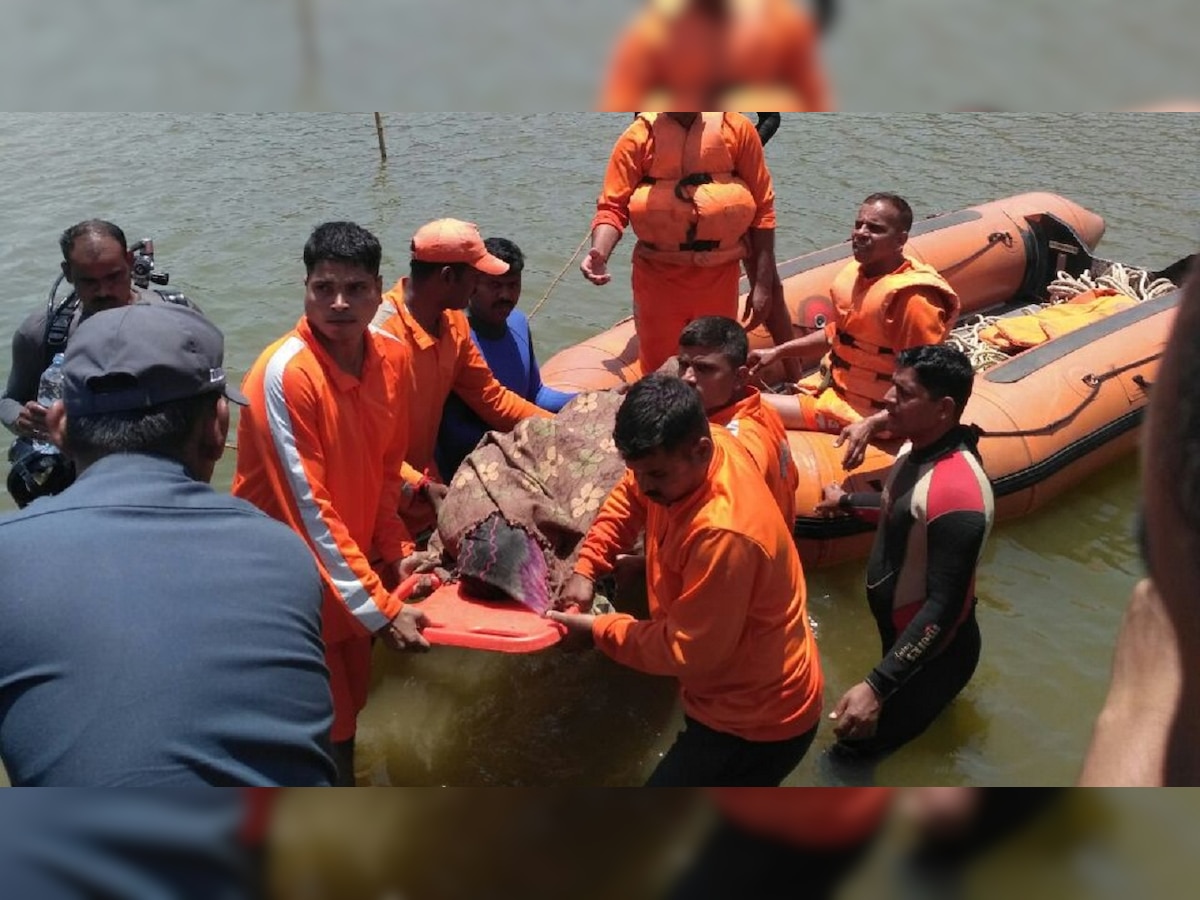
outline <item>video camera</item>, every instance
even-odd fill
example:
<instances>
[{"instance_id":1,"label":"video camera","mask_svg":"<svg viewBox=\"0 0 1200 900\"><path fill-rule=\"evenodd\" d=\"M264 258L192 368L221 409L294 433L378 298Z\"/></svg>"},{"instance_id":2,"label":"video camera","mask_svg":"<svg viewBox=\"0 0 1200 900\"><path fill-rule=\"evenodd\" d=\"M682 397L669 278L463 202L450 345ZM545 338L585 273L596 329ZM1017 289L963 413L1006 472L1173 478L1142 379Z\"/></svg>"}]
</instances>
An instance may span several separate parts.
<instances>
[{"instance_id":1,"label":"video camera","mask_svg":"<svg viewBox=\"0 0 1200 900\"><path fill-rule=\"evenodd\" d=\"M152 238L145 238L132 245L131 250L133 255L132 278L135 285L144 289L148 288L151 282L160 285L167 285L169 281L169 273L155 271L154 244Z\"/></svg>"}]
</instances>

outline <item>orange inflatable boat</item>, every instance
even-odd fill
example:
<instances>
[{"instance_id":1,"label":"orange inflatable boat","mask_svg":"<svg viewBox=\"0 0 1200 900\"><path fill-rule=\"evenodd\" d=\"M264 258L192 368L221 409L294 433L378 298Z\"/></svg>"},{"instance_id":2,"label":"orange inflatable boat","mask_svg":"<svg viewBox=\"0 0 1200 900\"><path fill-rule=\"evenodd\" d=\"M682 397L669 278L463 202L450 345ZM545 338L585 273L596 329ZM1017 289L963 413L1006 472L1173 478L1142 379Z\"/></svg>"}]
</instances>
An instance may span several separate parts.
<instances>
[{"instance_id":1,"label":"orange inflatable boat","mask_svg":"<svg viewBox=\"0 0 1200 900\"><path fill-rule=\"evenodd\" d=\"M979 449L995 491L997 519L1004 520L1032 511L1088 475L1135 448L1147 398L1180 296L1173 290L1015 355L979 374L963 420L984 430ZM958 325L980 318L1018 314L1029 304L1046 302L1048 288L1058 275L1099 277L1113 268L1113 262L1094 257L1091 251L1105 230L1101 217L1053 194L1026 194L915 222L908 247L916 256L940 269L964 303ZM800 473L794 533L806 566L829 565L867 555L873 528L849 516L821 517L813 512L824 485L840 481L851 491L879 489L894 457L878 447L870 448L862 465L849 475L841 466L842 450L833 446L833 434L789 431L791 450ZM625 320L605 333L559 353L542 366L545 383L568 390L601 389L639 377L633 322ZM829 309L828 285L850 256L849 242L779 264L788 305L797 334L822 325ZM1179 283L1190 258L1148 275ZM768 336L755 332L751 345L767 345Z\"/></svg>"},{"instance_id":2,"label":"orange inflatable boat","mask_svg":"<svg viewBox=\"0 0 1200 900\"><path fill-rule=\"evenodd\" d=\"M1039 287L1049 283L1057 271L1070 268L1068 259L1087 255L1105 233L1103 218L1058 195L1031 192L914 222L907 245L908 253L938 269L963 301L963 315L1018 298L1033 298ZM543 382L566 391L601 389L636 380L641 374L637 361L637 340L631 316L604 332L557 354L541 366ZM832 310L828 287L852 255L849 239L837 245L782 262L778 268L784 287L786 301L797 336L824 325ZM751 333L751 347L771 346L764 328ZM782 372L767 372L767 382Z\"/></svg>"}]
</instances>

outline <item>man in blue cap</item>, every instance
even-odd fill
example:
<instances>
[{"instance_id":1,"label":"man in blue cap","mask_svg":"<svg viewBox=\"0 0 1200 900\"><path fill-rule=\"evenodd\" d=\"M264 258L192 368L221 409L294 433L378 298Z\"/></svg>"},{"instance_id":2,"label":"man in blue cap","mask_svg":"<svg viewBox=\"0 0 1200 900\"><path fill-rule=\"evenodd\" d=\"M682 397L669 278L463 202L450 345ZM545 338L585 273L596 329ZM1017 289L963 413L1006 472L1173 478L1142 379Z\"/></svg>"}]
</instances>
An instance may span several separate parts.
<instances>
[{"instance_id":1,"label":"man in blue cap","mask_svg":"<svg viewBox=\"0 0 1200 900\"><path fill-rule=\"evenodd\" d=\"M321 585L310 552L292 532L242 500L216 493L208 484L226 443L230 402L245 403L240 391L225 382L222 333L200 314L182 306L137 304L96 313L79 325L65 355L63 397L47 410L47 432L76 465L80 476L69 489L0 521L0 755L13 784L91 786L126 785L328 785L334 773L326 742L333 713L320 635ZM61 548L69 548L69 565L57 564Z\"/></svg>"}]
</instances>

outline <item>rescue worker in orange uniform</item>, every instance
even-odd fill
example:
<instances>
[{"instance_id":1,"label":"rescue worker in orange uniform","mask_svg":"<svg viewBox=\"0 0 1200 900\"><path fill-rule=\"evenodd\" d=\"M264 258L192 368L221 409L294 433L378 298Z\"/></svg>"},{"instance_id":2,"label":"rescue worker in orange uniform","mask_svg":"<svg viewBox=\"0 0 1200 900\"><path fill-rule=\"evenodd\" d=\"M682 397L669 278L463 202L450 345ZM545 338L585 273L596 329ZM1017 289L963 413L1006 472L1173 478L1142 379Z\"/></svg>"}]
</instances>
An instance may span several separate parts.
<instances>
[{"instance_id":1,"label":"rescue worker in orange uniform","mask_svg":"<svg viewBox=\"0 0 1200 900\"><path fill-rule=\"evenodd\" d=\"M675 676L680 682L686 726L648 779L650 786L776 786L793 770L812 743L820 715L823 681L814 637L807 621L805 576L790 531L781 516L761 514L774 501L748 452L724 428L710 428L698 391L676 377L655 373L633 384L617 412L613 439L628 467L621 486L605 502L583 542L579 560L558 601L561 610L576 606L585 612L552 611L546 614L573 632L591 636L598 648L618 662L649 674ZM632 494L644 514L649 620L622 614L590 615L595 579L613 569L618 555L630 549L644 522L620 498Z\"/></svg>"},{"instance_id":2,"label":"rescue worker in orange uniform","mask_svg":"<svg viewBox=\"0 0 1200 900\"><path fill-rule=\"evenodd\" d=\"M739 896L759 900L828 900L869 852L888 815L895 792L888 788L864 787L833 788L714 788L710 793L721 818L695 860L669 894L669 900L723 900Z\"/></svg>"},{"instance_id":3,"label":"rescue worker in orange uniform","mask_svg":"<svg viewBox=\"0 0 1200 900\"><path fill-rule=\"evenodd\" d=\"M293 528L311 548L326 588L321 623L335 709L331 740L340 784L352 785L356 716L365 704L369 687L372 637L378 635L396 650L428 648L421 631L427 619L418 607L402 604L387 588L427 565L396 512L401 492L400 469L409 445L408 404L403 391L409 377L410 357L405 344L368 326L381 301L380 245L374 235L352 222L332 222L317 226L305 246L305 313L293 330L265 350L242 381L249 402L238 422L238 457L232 492Z\"/></svg>"},{"instance_id":4,"label":"rescue worker in orange uniform","mask_svg":"<svg viewBox=\"0 0 1200 900\"><path fill-rule=\"evenodd\" d=\"M628 111L650 107L738 109L772 105L783 111L829 111L833 103L819 56L819 26L812 16L793 0L652 0L620 35L612 53L598 105L601 111Z\"/></svg>"},{"instance_id":5,"label":"rescue worker in orange uniform","mask_svg":"<svg viewBox=\"0 0 1200 900\"><path fill-rule=\"evenodd\" d=\"M885 420L884 397L890 388L897 353L911 347L944 342L961 308L956 293L936 270L903 251L913 219L911 206L896 194L880 192L865 198L858 212L850 239L854 258L835 278L830 291L835 316L824 329L775 347L751 352L751 375L779 359L799 356L816 347L829 346L819 372L799 383L797 395L765 395L765 399L777 409L788 429L841 433L845 427L861 422L877 433Z\"/></svg>"},{"instance_id":6,"label":"rescue worker in orange uniform","mask_svg":"<svg viewBox=\"0 0 1200 900\"><path fill-rule=\"evenodd\" d=\"M493 430L507 431L530 416L551 417L549 413L507 388L497 379L471 337L470 324L464 311L475 290L479 274L503 275L509 265L488 252L475 225L446 217L420 227L411 242L410 276L402 277L384 296L373 323L405 344L410 349L411 363L400 401L408 412L408 455L403 467L404 488L399 509L412 534L423 541L436 523L437 508L448 490L434 460L437 437L446 400L452 391Z\"/></svg>"},{"instance_id":7,"label":"rescue worker in orange uniform","mask_svg":"<svg viewBox=\"0 0 1200 900\"><path fill-rule=\"evenodd\" d=\"M794 463L783 422L774 408L762 402L762 394L747 384L749 343L745 332L736 321L723 317L711 316L692 320L680 334L677 356L680 377L699 391L710 424L724 426L749 452L772 494L789 528L795 519L795 495L798 484L798 471Z\"/></svg>"},{"instance_id":8,"label":"rescue worker in orange uniform","mask_svg":"<svg viewBox=\"0 0 1200 900\"><path fill-rule=\"evenodd\" d=\"M745 313L747 331L765 321L776 343L791 340L792 331L775 262L775 228L774 189L755 126L741 113L662 113L640 112L614 145L592 223L591 248L580 265L584 277L595 285L609 284L608 260L626 227L631 225L637 237L632 263L632 295L642 374L657 370L674 352L680 331L690 320L707 314L738 318L738 292L743 260L750 284Z\"/></svg>"}]
</instances>

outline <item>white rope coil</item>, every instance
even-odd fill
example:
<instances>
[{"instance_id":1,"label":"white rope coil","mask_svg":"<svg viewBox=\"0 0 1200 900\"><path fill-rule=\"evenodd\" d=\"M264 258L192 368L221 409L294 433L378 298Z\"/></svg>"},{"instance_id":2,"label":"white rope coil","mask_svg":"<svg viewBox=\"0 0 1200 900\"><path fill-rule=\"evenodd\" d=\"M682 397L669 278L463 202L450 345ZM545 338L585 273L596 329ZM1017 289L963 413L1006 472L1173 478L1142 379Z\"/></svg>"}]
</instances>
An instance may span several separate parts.
<instances>
[{"instance_id":1,"label":"white rope coil","mask_svg":"<svg viewBox=\"0 0 1200 900\"><path fill-rule=\"evenodd\" d=\"M1036 314L1040 309L1066 302L1083 293L1101 288L1110 288L1139 302L1153 299L1177 289L1176 285L1167 278L1150 279L1148 270L1114 263L1102 275L1094 276L1089 270L1076 277L1060 271L1047 288L1048 299L1045 303L1028 306L1018 310L1017 314ZM982 339L979 332L1005 318L998 316L980 316L952 330L946 342L968 356L976 372L981 372L1009 359L1010 355Z\"/></svg>"}]
</instances>

